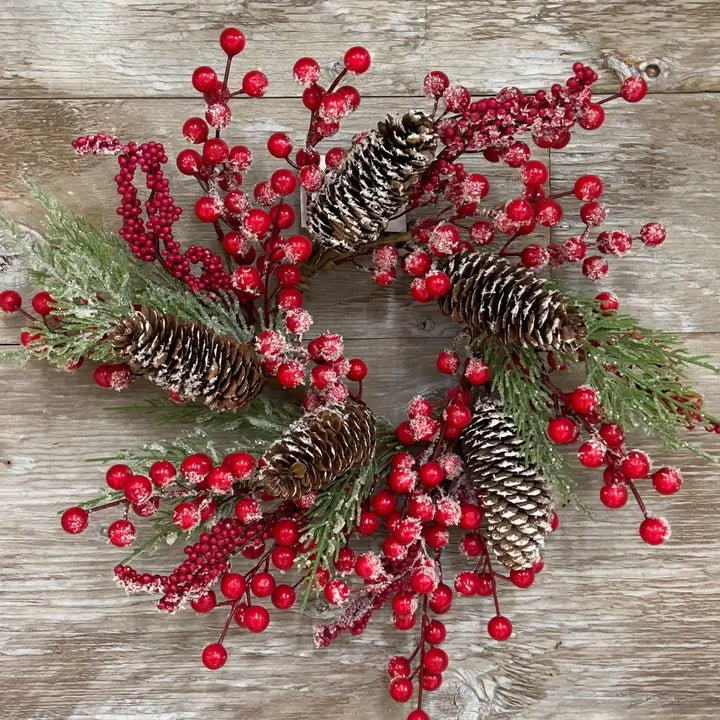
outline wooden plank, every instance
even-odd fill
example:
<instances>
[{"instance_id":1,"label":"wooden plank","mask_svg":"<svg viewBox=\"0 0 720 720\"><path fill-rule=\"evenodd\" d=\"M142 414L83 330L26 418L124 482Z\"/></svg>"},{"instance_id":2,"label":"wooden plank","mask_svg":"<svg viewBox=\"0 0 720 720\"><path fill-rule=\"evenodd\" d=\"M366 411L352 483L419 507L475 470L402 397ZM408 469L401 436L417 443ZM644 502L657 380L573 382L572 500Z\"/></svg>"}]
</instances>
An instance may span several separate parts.
<instances>
[{"instance_id":1,"label":"wooden plank","mask_svg":"<svg viewBox=\"0 0 720 720\"><path fill-rule=\"evenodd\" d=\"M598 172L605 182L610 211L607 228L624 225L636 232L642 222L658 219L667 225L669 240L656 251L643 250L624 259L611 259L612 271L601 287L615 290L622 296L625 310L638 314L644 321L672 331L707 332L718 329L714 302L720 282L714 270L720 248L717 209L708 199L720 193L720 179L712 150L720 140L720 130L715 120L720 107L720 96L708 94L655 97L636 107L621 103L609 107L605 126L594 133L577 132L567 149L552 154L552 190L565 190L581 172ZM165 143L171 157L185 145L178 134L183 120L194 108L185 101L6 101L0 105L0 131L8 140L8 152L0 169L0 211L37 229L40 225L39 208L29 202L18 177L25 171L49 194L54 194L96 222L114 223L116 195L112 179L116 166L112 158L75 159L69 151L68 142L79 134L108 129L123 138L157 139ZM350 337L451 336L455 331L432 306L417 306L407 301L407 282L399 282L391 289L376 288L368 277L360 277L351 269L326 274L309 295L317 327L340 327ZM300 108L283 100L267 100L260 103L238 102L231 141L244 143L255 150L256 161L247 176L247 188L281 165L263 150L268 133L279 130L297 133L307 119ZM414 103L406 99L368 100L328 146L345 143L353 133L369 127L386 112L403 110ZM467 165L482 170L491 182L491 193L486 202L495 206L517 192L516 171L476 160ZM181 241L215 243L214 237L186 211L178 226ZM169 168L179 205L189 209L197 196L195 183ZM577 202L563 199L567 224L554 234L558 240L578 231ZM0 318L0 342L15 342L21 318ZM580 277L576 265L563 277Z\"/></svg>"},{"instance_id":2,"label":"wooden plank","mask_svg":"<svg viewBox=\"0 0 720 720\"><path fill-rule=\"evenodd\" d=\"M102 486L101 469L79 461L123 446L173 434L142 419L131 422L102 410L146 395L149 387L138 384L129 393L117 395L94 388L86 370L67 376L37 364L24 371L0 369L0 391L4 420L0 428L0 501L5 512L0 535L6 561L0 565L0 672L7 720L205 720L210 712L220 720L348 716L361 720L403 720L409 711L386 699L385 658L410 648L414 638L389 629L387 615L377 618L362 637L344 640L325 651L312 650L311 625L325 614L313 606L306 616L276 614L263 637L230 635L228 666L215 674L201 670L199 649L217 636L220 618L183 611L173 618L158 614L147 597L124 597L112 583L110 570L123 554L103 544L99 528L73 539L59 533L56 511L91 495ZM611 513L597 506L599 480L594 472L581 474L581 499L593 509L595 521L569 508L561 511L561 529L550 540L545 555L546 569L529 591L502 587L502 609L514 622L516 633L509 643L491 643L483 628L492 611L488 600L458 600L447 617L450 664L442 690L427 699L433 720L518 717L524 720L646 717L650 720L705 720L716 715L718 660L713 629L720 620L720 591L714 579L719 568L717 468L691 458L670 457L649 443L657 462L680 462L686 485L674 499L647 495L652 511L666 516L675 528L672 540L660 549L644 546L636 536L638 513L630 508ZM349 343L348 352L366 357L371 370L366 396L374 407L398 417L404 401L437 380L431 364L443 341L418 339L383 345L361 340ZM720 336L700 335L689 338L690 349L720 358ZM720 377L697 376L710 404L720 405ZM718 442L702 436L703 445L718 452ZM459 556L453 555L452 568L463 567Z\"/></svg>"},{"instance_id":3,"label":"wooden plank","mask_svg":"<svg viewBox=\"0 0 720 720\"><path fill-rule=\"evenodd\" d=\"M249 40L235 76L260 66L271 79L270 94L277 97L299 94L290 74L293 63L302 55L315 55L324 67L324 77L331 77L331 68L350 45L363 44L372 51L374 68L358 82L363 92L377 96L418 95L425 70L439 68L478 93L493 93L509 83L530 91L565 78L574 59L600 67L608 54L632 55L641 68L656 65L661 75L649 79L654 92L720 90L720 66L717 49L720 36L720 10L714 0L641 0L634 3L612 0L600 4L529 0L500 3L400 0L383 4L370 0L264 0L238 3L227 0L209 0L201 5L166 0L149 5L138 0L109 0L101 5L87 0L68 0L61 5L32 0L21 3L7 4L0 12L0 43L4 49L0 76L0 97L146 97L192 95L189 76L196 65L223 63L217 40L220 30L229 24L241 27ZM618 85L612 73L604 70L600 90L611 90Z\"/></svg>"}]
</instances>

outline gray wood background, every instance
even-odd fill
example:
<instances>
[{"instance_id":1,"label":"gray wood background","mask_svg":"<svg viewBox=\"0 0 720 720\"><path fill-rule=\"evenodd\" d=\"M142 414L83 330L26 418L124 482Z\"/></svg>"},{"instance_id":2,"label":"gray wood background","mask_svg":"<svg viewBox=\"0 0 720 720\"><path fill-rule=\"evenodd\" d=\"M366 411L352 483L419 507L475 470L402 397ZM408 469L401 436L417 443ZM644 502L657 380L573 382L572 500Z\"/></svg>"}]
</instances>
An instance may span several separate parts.
<instances>
[{"instance_id":1,"label":"gray wood background","mask_svg":"<svg viewBox=\"0 0 720 720\"><path fill-rule=\"evenodd\" d=\"M663 248L614 263L604 287L620 292L624 308L648 323L682 333L690 349L720 359L718 326L720 79L720 5L715 0L607 1L533 0L482 2L403 0L284 0L187 2L124 0L0 0L0 210L36 228L40 218L17 179L22 172L93 219L114 222L113 160L74 160L68 148L74 136L102 129L126 138L159 139L174 153L181 147L180 123L201 110L188 79L195 65L218 62L217 33L227 25L239 25L249 38L238 68L262 67L271 79L270 91L263 101L236 101L231 136L260 149L269 131L300 131L307 120L289 75L295 58L312 53L327 71L350 44L363 44L372 50L374 67L359 83L364 98L360 110L343 129L343 138L370 125L384 112L425 104L417 89L425 71L437 67L478 93L491 93L510 83L529 89L564 80L575 58L601 68L605 56L616 53L662 70L650 83L652 95L639 106L612 104L601 132L577 135L567 149L552 155L552 186L563 190L580 169L597 172L606 182L613 223L632 226L654 219L666 223L670 238ZM311 629L319 610L276 616L263 637L231 636L229 663L217 674L201 670L199 650L216 635L218 619L183 612L171 618L158 614L147 597L127 598L114 587L110 570L119 557L95 529L76 539L61 535L55 512L102 487L102 474L81 459L165 435L168 430L110 415L104 409L149 394L141 384L119 397L94 388L87 368L70 377L33 363L24 370L0 369L0 694L3 718L11 720L158 720L343 718L400 720L409 710L387 700L384 664L389 654L409 648L413 640L376 620L364 635L319 652L312 648ZM658 462L682 462L686 482L680 494L667 500L647 493L652 509L671 520L674 536L665 546L651 550L637 538L638 514L632 507L613 513L598 507L596 476L580 476L581 498L595 510L593 520L567 508L545 554L546 570L528 592L503 588L502 605L517 629L509 644L489 642L483 626L491 610L482 599L458 602L448 616L451 669L427 708L437 720L584 718L607 720L711 719L720 715L720 585L718 468L664 453L649 442ZM376 290L364 276L339 272L312 293L317 327L343 330L352 352L369 360L368 396L378 409L396 416L404 401L436 379L431 360L453 330L432 309L408 306L404 290ZM698 374L697 383L717 409L720 405L720 379ZM16 345L19 322L2 317L0 345ZM174 192L183 206L194 196L192 183L179 181ZM260 151L251 180L275 167ZM599 88L610 93L617 85L613 73L603 69ZM498 199L508 175L490 167ZM182 233L193 238L198 228L185 216ZM718 451L719 443L702 436L704 447Z\"/></svg>"}]
</instances>

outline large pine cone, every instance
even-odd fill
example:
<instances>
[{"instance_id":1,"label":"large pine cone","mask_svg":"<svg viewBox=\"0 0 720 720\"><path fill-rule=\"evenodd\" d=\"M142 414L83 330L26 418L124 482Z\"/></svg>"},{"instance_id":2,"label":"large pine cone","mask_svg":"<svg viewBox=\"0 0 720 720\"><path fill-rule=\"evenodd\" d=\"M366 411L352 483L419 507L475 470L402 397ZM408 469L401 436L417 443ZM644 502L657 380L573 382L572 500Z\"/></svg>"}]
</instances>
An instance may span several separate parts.
<instances>
[{"instance_id":1,"label":"large pine cone","mask_svg":"<svg viewBox=\"0 0 720 720\"><path fill-rule=\"evenodd\" d=\"M261 391L263 379L259 359L251 346L228 336L219 336L200 324L180 321L148 307L121 319L110 336L110 341L120 355L129 361L133 369L161 387L187 399L200 401L215 411L244 410Z\"/></svg>"},{"instance_id":2,"label":"large pine cone","mask_svg":"<svg viewBox=\"0 0 720 720\"><path fill-rule=\"evenodd\" d=\"M518 570L531 567L539 558L546 536L551 531L550 520L553 504L543 479L534 468L525 465L523 451L513 421L503 412L499 403L491 398L482 398L476 404L472 421L459 437L459 447L470 478L480 490L487 523L487 540L498 559L507 569Z\"/></svg>"},{"instance_id":3,"label":"large pine cone","mask_svg":"<svg viewBox=\"0 0 720 720\"><path fill-rule=\"evenodd\" d=\"M264 463L259 472L259 483L266 492L275 497L283 499L293 499L314 492L353 469L358 468L370 461L374 454L376 434L374 417L366 406L350 401L340 405L332 405L304 415L289 427L283 435L270 446L263 457Z\"/></svg>"},{"instance_id":4,"label":"large pine cone","mask_svg":"<svg viewBox=\"0 0 720 720\"><path fill-rule=\"evenodd\" d=\"M433 120L422 112L416 111L400 116L389 116L378 123L377 130L370 132L351 148L339 168L327 174L322 187L313 195L309 207L308 229L322 246L341 252L355 252L375 242L391 219L402 209L412 188L434 159L437 143Z\"/></svg>"},{"instance_id":5,"label":"large pine cone","mask_svg":"<svg viewBox=\"0 0 720 720\"><path fill-rule=\"evenodd\" d=\"M560 292L547 288L547 282L528 269L514 266L504 258L497 255L472 252L453 256L444 263L443 268L451 282L450 292L438 300L441 310L455 321L465 324L475 331L492 334L505 344L548 351L572 351L578 349L587 335L587 328L578 310L568 305Z\"/></svg>"}]
</instances>

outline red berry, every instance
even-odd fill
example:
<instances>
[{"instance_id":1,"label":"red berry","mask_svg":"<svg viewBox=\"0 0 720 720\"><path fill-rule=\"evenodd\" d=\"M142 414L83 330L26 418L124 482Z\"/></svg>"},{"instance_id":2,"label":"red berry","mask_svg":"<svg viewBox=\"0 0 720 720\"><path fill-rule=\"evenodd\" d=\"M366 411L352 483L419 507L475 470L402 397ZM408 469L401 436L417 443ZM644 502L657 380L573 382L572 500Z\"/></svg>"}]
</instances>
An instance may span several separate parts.
<instances>
[{"instance_id":1,"label":"red berry","mask_svg":"<svg viewBox=\"0 0 720 720\"><path fill-rule=\"evenodd\" d=\"M138 475L133 475L124 482L123 490L125 497L130 503L139 504L148 499L152 493L152 484L148 478Z\"/></svg>"},{"instance_id":2,"label":"red berry","mask_svg":"<svg viewBox=\"0 0 720 720\"><path fill-rule=\"evenodd\" d=\"M270 558L273 565L276 569L283 571L287 571L293 566L297 553L292 547L277 546L272 550Z\"/></svg>"},{"instance_id":3,"label":"red berry","mask_svg":"<svg viewBox=\"0 0 720 720\"><path fill-rule=\"evenodd\" d=\"M344 67L349 73L356 74L361 74L367 71L371 61L370 54L364 47L356 46L351 48L345 53L344 60Z\"/></svg>"},{"instance_id":4,"label":"red berry","mask_svg":"<svg viewBox=\"0 0 720 720\"><path fill-rule=\"evenodd\" d=\"M582 111L578 119L578 123L583 129L591 131L597 129L603 124L605 116L604 110L601 105L589 103Z\"/></svg>"},{"instance_id":5,"label":"red berry","mask_svg":"<svg viewBox=\"0 0 720 720\"><path fill-rule=\"evenodd\" d=\"M652 474L652 480L653 486L658 493L665 495L670 495L676 493L680 488L682 482L682 478L679 472L676 468L668 467L662 467Z\"/></svg>"},{"instance_id":6,"label":"red berry","mask_svg":"<svg viewBox=\"0 0 720 720\"><path fill-rule=\"evenodd\" d=\"M438 673L423 672L422 685L423 689L429 692L432 692L438 689L442 683L442 675ZM419 718L428 718L427 714L420 710L413 712L420 713ZM412 717L413 713L408 717Z\"/></svg>"},{"instance_id":7,"label":"red berry","mask_svg":"<svg viewBox=\"0 0 720 720\"><path fill-rule=\"evenodd\" d=\"M619 301L616 295L611 292L602 292L595 296L595 300L598 302L601 312L605 314L611 314L615 312L619 309Z\"/></svg>"},{"instance_id":8,"label":"red berry","mask_svg":"<svg viewBox=\"0 0 720 720\"><path fill-rule=\"evenodd\" d=\"M624 434L621 428L617 425L607 423L603 423L600 427L599 432L600 436L609 449L618 449L623 445L625 438Z\"/></svg>"},{"instance_id":9,"label":"red berry","mask_svg":"<svg viewBox=\"0 0 720 720\"><path fill-rule=\"evenodd\" d=\"M219 643L208 644L203 650L202 655L202 661L205 667L210 670L217 670L225 665L227 658L227 652L223 646Z\"/></svg>"},{"instance_id":10,"label":"red berry","mask_svg":"<svg viewBox=\"0 0 720 720\"><path fill-rule=\"evenodd\" d=\"M450 350L446 349L439 353L436 360L436 366L439 372L450 375L454 374L458 371L459 365L459 358L457 354Z\"/></svg>"},{"instance_id":11,"label":"red berry","mask_svg":"<svg viewBox=\"0 0 720 720\"><path fill-rule=\"evenodd\" d=\"M258 208L252 208L245 216L243 220L243 224L248 231L254 235L261 237L265 235L270 228L271 220L270 216L265 212Z\"/></svg>"},{"instance_id":12,"label":"red berry","mask_svg":"<svg viewBox=\"0 0 720 720\"><path fill-rule=\"evenodd\" d=\"M448 656L442 649L435 647L428 649L423 659L423 666L426 671L433 673L442 673L448 668Z\"/></svg>"},{"instance_id":13,"label":"red berry","mask_svg":"<svg viewBox=\"0 0 720 720\"><path fill-rule=\"evenodd\" d=\"M295 176L290 170L284 169L278 169L273 174L270 181L271 187L273 191L282 196L286 196L291 194L295 191L296 185L296 180Z\"/></svg>"},{"instance_id":14,"label":"red berry","mask_svg":"<svg viewBox=\"0 0 720 720\"><path fill-rule=\"evenodd\" d=\"M279 284L284 287L296 286L301 280L301 274L299 269L294 265L281 265L276 270L276 276Z\"/></svg>"},{"instance_id":15,"label":"red berry","mask_svg":"<svg viewBox=\"0 0 720 720\"><path fill-rule=\"evenodd\" d=\"M603 189L603 185L601 181L597 176L591 175L583 175L577 179L574 185L573 192L577 199L583 202L595 200L602 194Z\"/></svg>"},{"instance_id":16,"label":"red berry","mask_svg":"<svg viewBox=\"0 0 720 720\"><path fill-rule=\"evenodd\" d=\"M208 138L209 129L207 123L202 118L196 117L191 117L183 123L182 131L184 138L191 143L196 144L205 142Z\"/></svg>"},{"instance_id":17,"label":"red berry","mask_svg":"<svg viewBox=\"0 0 720 720\"><path fill-rule=\"evenodd\" d=\"M572 420L564 416L560 416L549 421L547 431L548 436L553 443L563 445L572 444L576 441L578 434L578 429Z\"/></svg>"},{"instance_id":18,"label":"red berry","mask_svg":"<svg viewBox=\"0 0 720 720\"><path fill-rule=\"evenodd\" d=\"M499 615L492 618L488 623L487 627L488 633L492 639L499 641L503 641L508 639L512 632L512 625L509 619Z\"/></svg>"},{"instance_id":19,"label":"red berry","mask_svg":"<svg viewBox=\"0 0 720 720\"><path fill-rule=\"evenodd\" d=\"M591 438L589 441L582 443L578 449L578 459L581 465L588 468L597 468L602 466L605 461L607 450L606 446L602 442L595 438Z\"/></svg>"},{"instance_id":20,"label":"red berry","mask_svg":"<svg viewBox=\"0 0 720 720\"><path fill-rule=\"evenodd\" d=\"M600 502L606 507L610 509L618 509L622 507L626 504L628 497L628 492L625 486L617 483L603 485L599 492Z\"/></svg>"},{"instance_id":21,"label":"red berry","mask_svg":"<svg viewBox=\"0 0 720 720\"><path fill-rule=\"evenodd\" d=\"M203 453L196 453L185 458L180 465L180 473L188 483L195 485L203 481L207 476L213 466L211 458L207 455Z\"/></svg>"},{"instance_id":22,"label":"red berry","mask_svg":"<svg viewBox=\"0 0 720 720\"><path fill-rule=\"evenodd\" d=\"M445 625L441 622L439 620L433 619L426 625L424 633L424 638L426 642L432 645L439 645L445 640L446 634Z\"/></svg>"},{"instance_id":23,"label":"red berry","mask_svg":"<svg viewBox=\"0 0 720 720\"><path fill-rule=\"evenodd\" d=\"M372 513L366 510L362 510L357 526L357 530L360 535L367 536L374 534L377 531L379 524L378 518Z\"/></svg>"},{"instance_id":24,"label":"red berry","mask_svg":"<svg viewBox=\"0 0 720 720\"><path fill-rule=\"evenodd\" d=\"M397 440L404 445L412 445L415 441L415 436L409 421L404 421L397 426L396 433Z\"/></svg>"},{"instance_id":25,"label":"red berry","mask_svg":"<svg viewBox=\"0 0 720 720\"><path fill-rule=\"evenodd\" d=\"M450 85L448 75L440 71L430 71L425 77L423 81L423 91L426 96L436 99L440 99Z\"/></svg>"},{"instance_id":26,"label":"red berry","mask_svg":"<svg viewBox=\"0 0 720 720\"><path fill-rule=\"evenodd\" d=\"M582 266L582 271L584 276L593 281L599 281L607 275L608 269L608 262L599 256L592 256L584 259Z\"/></svg>"},{"instance_id":27,"label":"red berry","mask_svg":"<svg viewBox=\"0 0 720 720\"><path fill-rule=\"evenodd\" d=\"M362 381L367 375L367 366L361 359L350 359L350 367L346 375L347 378L352 381Z\"/></svg>"},{"instance_id":28,"label":"red berry","mask_svg":"<svg viewBox=\"0 0 720 720\"><path fill-rule=\"evenodd\" d=\"M208 196L204 196L199 198L196 202L194 209L195 216L202 222L212 223L216 221L221 217L223 210L222 204L215 198Z\"/></svg>"},{"instance_id":29,"label":"red berry","mask_svg":"<svg viewBox=\"0 0 720 720\"><path fill-rule=\"evenodd\" d=\"M261 633L268 627L270 618L268 612L264 607L258 606L252 606L245 611L244 618L244 623L248 630L253 633Z\"/></svg>"},{"instance_id":30,"label":"red berry","mask_svg":"<svg viewBox=\"0 0 720 720\"><path fill-rule=\"evenodd\" d=\"M228 600L237 600L242 597L246 590L246 585L244 577L237 573L226 573L221 577L220 588L221 592Z\"/></svg>"},{"instance_id":31,"label":"red berry","mask_svg":"<svg viewBox=\"0 0 720 720\"><path fill-rule=\"evenodd\" d=\"M285 583L280 585L276 586L272 592L271 601L274 606L275 607L280 610L288 610L294 605L296 598L296 594L293 588Z\"/></svg>"},{"instance_id":32,"label":"red berry","mask_svg":"<svg viewBox=\"0 0 720 720\"><path fill-rule=\"evenodd\" d=\"M70 534L77 534L82 532L87 528L88 524L89 513L85 510L79 507L72 507L67 509L62 513L61 520L61 526L64 531Z\"/></svg>"},{"instance_id":33,"label":"red berry","mask_svg":"<svg viewBox=\"0 0 720 720\"><path fill-rule=\"evenodd\" d=\"M490 378L490 371L489 367L482 358L476 357L471 357L466 360L464 371L464 376L471 385L481 385L486 383Z\"/></svg>"},{"instance_id":34,"label":"red berry","mask_svg":"<svg viewBox=\"0 0 720 720\"><path fill-rule=\"evenodd\" d=\"M216 72L211 68L207 66L200 66L193 71L192 78L192 85L198 92L205 93L210 93L215 90L218 83L218 78Z\"/></svg>"},{"instance_id":35,"label":"red berry","mask_svg":"<svg viewBox=\"0 0 720 720\"><path fill-rule=\"evenodd\" d=\"M259 598L269 597L272 593L275 587L275 578L268 572L261 572L263 573L258 573L251 578L249 585L252 594Z\"/></svg>"},{"instance_id":36,"label":"red berry","mask_svg":"<svg viewBox=\"0 0 720 720\"><path fill-rule=\"evenodd\" d=\"M261 71L250 71L243 77L242 86L242 92L250 97L257 98L262 97L265 93L267 89L268 83L266 76Z\"/></svg>"},{"instance_id":37,"label":"red berry","mask_svg":"<svg viewBox=\"0 0 720 720\"><path fill-rule=\"evenodd\" d=\"M427 462L420 466L418 470L418 474L421 484L429 489L435 487L441 483L444 477L444 472L442 466L435 462Z\"/></svg>"},{"instance_id":38,"label":"red berry","mask_svg":"<svg viewBox=\"0 0 720 720\"><path fill-rule=\"evenodd\" d=\"M129 546L134 540L136 536L136 530L133 524L127 520L121 519L113 522L108 528L107 533L109 542L113 545L121 548Z\"/></svg>"},{"instance_id":39,"label":"red berry","mask_svg":"<svg viewBox=\"0 0 720 720\"><path fill-rule=\"evenodd\" d=\"M22 305L22 299L18 292L11 290L6 290L0 293L0 312L7 314L12 314L18 311Z\"/></svg>"},{"instance_id":40,"label":"red berry","mask_svg":"<svg viewBox=\"0 0 720 720\"><path fill-rule=\"evenodd\" d=\"M531 567L526 569L518 570L510 570L509 575L510 580L516 587L524 589L528 588L534 582L535 572Z\"/></svg>"},{"instance_id":41,"label":"red berry","mask_svg":"<svg viewBox=\"0 0 720 720\"><path fill-rule=\"evenodd\" d=\"M633 480L645 478L649 474L650 468L650 462L646 454L638 450L631 450L621 459L620 468L625 477Z\"/></svg>"},{"instance_id":42,"label":"red berry","mask_svg":"<svg viewBox=\"0 0 720 720\"><path fill-rule=\"evenodd\" d=\"M292 150L292 143L289 137L283 133L273 133L267 141L267 148L271 155L277 158L288 158Z\"/></svg>"},{"instance_id":43,"label":"red berry","mask_svg":"<svg viewBox=\"0 0 720 720\"><path fill-rule=\"evenodd\" d=\"M299 535L295 521L288 519L280 519L273 530L273 537L278 545L285 546L289 546L293 545L297 542Z\"/></svg>"},{"instance_id":44,"label":"red berry","mask_svg":"<svg viewBox=\"0 0 720 720\"><path fill-rule=\"evenodd\" d=\"M172 518L173 524L179 529L186 532L196 527L201 521L201 513L199 508L192 502L181 502L173 509Z\"/></svg>"},{"instance_id":45,"label":"red berry","mask_svg":"<svg viewBox=\"0 0 720 720\"><path fill-rule=\"evenodd\" d=\"M477 594L485 598L493 594L494 584L492 575L488 573L483 573L478 575Z\"/></svg>"},{"instance_id":46,"label":"red berry","mask_svg":"<svg viewBox=\"0 0 720 720\"><path fill-rule=\"evenodd\" d=\"M44 291L40 291L33 296L31 303L34 310L40 315L44 317L52 312L52 306L54 305L54 301L50 294Z\"/></svg>"},{"instance_id":47,"label":"red berry","mask_svg":"<svg viewBox=\"0 0 720 720\"><path fill-rule=\"evenodd\" d=\"M194 175L198 173L203 163L201 156L194 150L189 149L184 149L177 155L176 164L181 173L188 175Z\"/></svg>"},{"instance_id":48,"label":"red berry","mask_svg":"<svg viewBox=\"0 0 720 720\"><path fill-rule=\"evenodd\" d=\"M240 172L249 168L252 162L252 153L246 146L234 146L228 151L227 158L228 164L236 171Z\"/></svg>"},{"instance_id":49,"label":"red berry","mask_svg":"<svg viewBox=\"0 0 720 720\"><path fill-rule=\"evenodd\" d=\"M562 208L557 202L549 198L537 202L534 208L534 217L539 224L545 227L553 227L559 223L562 218Z\"/></svg>"},{"instance_id":50,"label":"red berry","mask_svg":"<svg viewBox=\"0 0 720 720\"><path fill-rule=\"evenodd\" d=\"M394 701L402 703L407 702L412 697L413 691L413 684L408 678L396 677L391 680L389 687L389 694Z\"/></svg>"},{"instance_id":51,"label":"red berry","mask_svg":"<svg viewBox=\"0 0 720 720\"><path fill-rule=\"evenodd\" d=\"M123 490L124 485L127 480L133 476L132 472L129 466L122 464L116 464L107 469L105 477L107 485L114 491L119 491Z\"/></svg>"},{"instance_id":52,"label":"red berry","mask_svg":"<svg viewBox=\"0 0 720 720\"><path fill-rule=\"evenodd\" d=\"M521 253L521 263L526 267L532 269L541 269L549 262L550 256L548 251L542 246L536 244L532 244L525 247Z\"/></svg>"},{"instance_id":53,"label":"red berry","mask_svg":"<svg viewBox=\"0 0 720 720\"><path fill-rule=\"evenodd\" d=\"M216 607L217 603L216 597L214 592L211 590L197 598L192 599L190 602L192 609L199 614L204 614L211 611Z\"/></svg>"},{"instance_id":54,"label":"red berry","mask_svg":"<svg viewBox=\"0 0 720 720\"><path fill-rule=\"evenodd\" d=\"M293 77L296 82L303 87L309 87L318 81L320 74L320 68L318 64L313 58L303 57L296 61L293 68Z\"/></svg>"},{"instance_id":55,"label":"red berry","mask_svg":"<svg viewBox=\"0 0 720 720\"><path fill-rule=\"evenodd\" d=\"M569 404L575 412L581 415L587 415L593 412L596 408L598 404L598 396L596 391L586 386L582 386L572 391L568 398Z\"/></svg>"},{"instance_id":56,"label":"red berry","mask_svg":"<svg viewBox=\"0 0 720 720\"><path fill-rule=\"evenodd\" d=\"M525 223L533 217L533 208L527 201L521 198L517 198L508 202L505 207L505 212L510 220L517 223Z\"/></svg>"},{"instance_id":57,"label":"red berry","mask_svg":"<svg viewBox=\"0 0 720 720\"><path fill-rule=\"evenodd\" d=\"M282 388L293 389L303 384L304 376L304 368L298 361L287 361L280 364L277 373L277 379Z\"/></svg>"},{"instance_id":58,"label":"red berry","mask_svg":"<svg viewBox=\"0 0 720 720\"><path fill-rule=\"evenodd\" d=\"M458 594L464 597L469 597L477 593L478 585L478 578L475 573L468 571L457 573L454 580L454 588Z\"/></svg>"},{"instance_id":59,"label":"red berry","mask_svg":"<svg viewBox=\"0 0 720 720\"><path fill-rule=\"evenodd\" d=\"M534 187L543 185L547 182L549 175L546 165L538 161L529 161L521 168L521 180L524 185Z\"/></svg>"},{"instance_id":60,"label":"red berry","mask_svg":"<svg viewBox=\"0 0 720 720\"><path fill-rule=\"evenodd\" d=\"M223 465L236 479L243 480L249 478L253 471L255 466L254 458L250 454L242 452L232 453L226 456L223 461Z\"/></svg>"},{"instance_id":61,"label":"red berry","mask_svg":"<svg viewBox=\"0 0 720 720\"><path fill-rule=\"evenodd\" d=\"M465 530L473 530L479 527L482 517L482 513L479 507L476 505L465 503L461 505L461 514L458 526Z\"/></svg>"},{"instance_id":62,"label":"red berry","mask_svg":"<svg viewBox=\"0 0 720 720\"><path fill-rule=\"evenodd\" d=\"M646 517L641 524L639 528L639 533L643 541L650 545L659 545L666 541L670 535L670 528L668 524L664 519L656 517Z\"/></svg>"},{"instance_id":63,"label":"red berry","mask_svg":"<svg viewBox=\"0 0 720 720\"><path fill-rule=\"evenodd\" d=\"M636 76L631 76L624 80L621 87L621 96L628 102L634 103L642 100L645 96L647 92L647 83L642 77Z\"/></svg>"},{"instance_id":64,"label":"red berry","mask_svg":"<svg viewBox=\"0 0 720 720\"><path fill-rule=\"evenodd\" d=\"M205 481L206 488L210 493L224 494L228 493L232 488L234 479L231 473L224 468L218 467L220 468L213 468L208 475Z\"/></svg>"},{"instance_id":65,"label":"red berry","mask_svg":"<svg viewBox=\"0 0 720 720\"><path fill-rule=\"evenodd\" d=\"M643 244L649 247L655 247L663 243L666 238L666 232L664 227L657 223L649 223L642 226L640 233L640 238Z\"/></svg>"},{"instance_id":66,"label":"red berry","mask_svg":"<svg viewBox=\"0 0 720 720\"><path fill-rule=\"evenodd\" d=\"M437 614L445 614L450 608L452 604L452 591L449 586L441 583L431 594L430 597L429 604L433 612Z\"/></svg>"},{"instance_id":67,"label":"red berry","mask_svg":"<svg viewBox=\"0 0 720 720\"><path fill-rule=\"evenodd\" d=\"M434 272L425 276L425 287L429 296L433 298L441 297L447 294L450 288L450 281L448 276L443 272Z\"/></svg>"},{"instance_id":68,"label":"red berry","mask_svg":"<svg viewBox=\"0 0 720 720\"><path fill-rule=\"evenodd\" d=\"M464 405L453 404L447 408L445 414L446 422L451 426L458 429L462 429L466 427L470 424L472 417L470 410Z\"/></svg>"},{"instance_id":69,"label":"red berry","mask_svg":"<svg viewBox=\"0 0 720 720\"><path fill-rule=\"evenodd\" d=\"M395 656L390 658L387 664L387 671L390 678L408 678L411 672L411 667L407 658L400 656Z\"/></svg>"},{"instance_id":70,"label":"red berry","mask_svg":"<svg viewBox=\"0 0 720 720\"><path fill-rule=\"evenodd\" d=\"M245 36L238 28L230 27L223 30L220 36L219 41L221 48L227 55L231 57L241 52L245 45Z\"/></svg>"}]
</instances>

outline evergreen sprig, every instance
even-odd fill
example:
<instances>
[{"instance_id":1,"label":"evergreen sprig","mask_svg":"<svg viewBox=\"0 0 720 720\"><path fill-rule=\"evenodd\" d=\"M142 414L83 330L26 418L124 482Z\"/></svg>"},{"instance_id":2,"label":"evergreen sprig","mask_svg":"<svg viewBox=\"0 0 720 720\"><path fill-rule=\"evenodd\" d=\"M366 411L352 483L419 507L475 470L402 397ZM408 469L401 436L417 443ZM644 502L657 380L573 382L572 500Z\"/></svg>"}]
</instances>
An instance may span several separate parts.
<instances>
[{"instance_id":1,"label":"evergreen sprig","mask_svg":"<svg viewBox=\"0 0 720 720\"><path fill-rule=\"evenodd\" d=\"M201 323L218 334L226 334L246 343L253 334L244 321L237 298L231 295L211 297L193 293L158 264L139 261L128 250L124 242L111 232L93 227L87 220L69 211L58 201L44 195L35 185L28 183L30 194L45 208L44 238L23 234L15 223L0 216L0 221L9 231L16 245L24 254L30 281L51 293L60 322L33 327L33 333L41 336L33 342L33 349L54 365L62 367L83 357L101 362L111 360L115 353L105 337L121 317L130 314L136 306L150 307L181 320Z\"/></svg>"},{"instance_id":2,"label":"evergreen sprig","mask_svg":"<svg viewBox=\"0 0 720 720\"><path fill-rule=\"evenodd\" d=\"M362 467L346 474L321 490L318 494L314 504L307 514L307 524L301 539L303 544L312 548L298 557L295 563L307 580L301 607L305 608L313 590L317 589L316 576L317 569L328 569L344 545L347 537L354 528L359 519L363 504L373 491L378 477L384 477L390 464L390 460L396 449L396 443L379 439L373 459Z\"/></svg>"}]
</instances>

